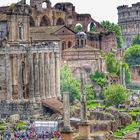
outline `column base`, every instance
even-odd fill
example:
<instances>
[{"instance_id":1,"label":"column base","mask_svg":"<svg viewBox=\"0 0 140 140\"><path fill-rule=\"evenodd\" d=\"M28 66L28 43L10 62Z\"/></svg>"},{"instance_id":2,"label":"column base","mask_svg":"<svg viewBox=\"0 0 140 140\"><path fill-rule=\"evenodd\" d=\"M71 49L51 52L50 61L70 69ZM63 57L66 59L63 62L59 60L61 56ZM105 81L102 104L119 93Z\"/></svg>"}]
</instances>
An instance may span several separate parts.
<instances>
[{"instance_id":1,"label":"column base","mask_svg":"<svg viewBox=\"0 0 140 140\"><path fill-rule=\"evenodd\" d=\"M79 123L79 139L77 140L91 140L90 133L90 123L87 121L83 121Z\"/></svg>"},{"instance_id":2,"label":"column base","mask_svg":"<svg viewBox=\"0 0 140 140\"><path fill-rule=\"evenodd\" d=\"M64 127L61 132L62 138L62 140L73 140L73 132L71 128L72 127Z\"/></svg>"}]
</instances>

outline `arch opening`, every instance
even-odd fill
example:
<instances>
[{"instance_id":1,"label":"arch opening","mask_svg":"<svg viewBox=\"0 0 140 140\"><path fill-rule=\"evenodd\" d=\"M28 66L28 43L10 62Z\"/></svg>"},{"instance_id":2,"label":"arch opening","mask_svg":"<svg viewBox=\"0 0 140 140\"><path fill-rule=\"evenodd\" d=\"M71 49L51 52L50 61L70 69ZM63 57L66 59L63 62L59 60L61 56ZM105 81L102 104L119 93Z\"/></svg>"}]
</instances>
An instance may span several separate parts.
<instances>
[{"instance_id":1,"label":"arch opening","mask_svg":"<svg viewBox=\"0 0 140 140\"><path fill-rule=\"evenodd\" d=\"M87 31L90 32L96 32L96 24L94 22L90 22L87 27Z\"/></svg>"},{"instance_id":2,"label":"arch opening","mask_svg":"<svg viewBox=\"0 0 140 140\"><path fill-rule=\"evenodd\" d=\"M81 23L77 23L75 26L75 29L73 29L77 32L81 32L83 29L83 25Z\"/></svg>"},{"instance_id":3,"label":"arch opening","mask_svg":"<svg viewBox=\"0 0 140 140\"><path fill-rule=\"evenodd\" d=\"M51 24L50 20L47 16L43 16L40 23L40 26L50 26Z\"/></svg>"},{"instance_id":4,"label":"arch opening","mask_svg":"<svg viewBox=\"0 0 140 140\"><path fill-rule=\"evenodd\" d=\"M58 18L57 23L56 21L56 25L65 25L65 23L63 19L62 18Z\"/></svg>"}]
</instances>

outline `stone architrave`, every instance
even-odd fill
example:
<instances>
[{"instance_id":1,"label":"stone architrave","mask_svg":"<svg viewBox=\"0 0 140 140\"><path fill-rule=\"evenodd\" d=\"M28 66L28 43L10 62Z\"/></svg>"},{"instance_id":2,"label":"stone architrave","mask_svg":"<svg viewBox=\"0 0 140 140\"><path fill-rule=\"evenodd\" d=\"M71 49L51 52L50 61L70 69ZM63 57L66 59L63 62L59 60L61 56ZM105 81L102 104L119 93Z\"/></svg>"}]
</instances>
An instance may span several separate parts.
<instances>
[{"instance_id":1,"label":"stone architrave","mask_svg":"<svg viewBox=\"0 0 140 140\"><path fill-rule=\"evenodd\" d=\"M59 53L55 53L56 63L55 74L56 72L56 96L59 98L61 98L60 89L60 54Z\"/></svg>"},{"instance_id":2,"label":"stone architrave","mask_svg":"<svg viewBox=\"0 0 140 140\"><path fill-rule=\"evenodd\" d=\"M7 92L7 102L11 102L12 100L12 80L11 67L10 55L6 52L5 55L6 71L6 78Z\"/></svg>"},{"instance_id":3,"label":"stone architrave","mask_svg":"<svg viewBox=\"0 0 140 140\"><path fill-rule=\"evenodd\" d=\"M21 56L22 58L21 54L17 54L17 85L18 89L17 87L18 91L18 101L20 102L21 101L22 103L23 99L23 85L22 80L23 82L22 77L22 65L21 58L22 60Z\"/></svg>"},{"instance_id":4,"label":"stone architrave","mask_svg":"<svg viewBox=\"0 0 140 140\"><path fill-rule=\"evenodd\" d=\"M33 60L33 55L34 54L30 53L28 55L29 60L28 58L29 68L29 94L30 102L34 103L35 102L34 89L34 73Z\"/></svg>"},{"instance_id":5,"label":"stone architrave","mask_svg":"<svg viewBox=\"0 0 140 140\"><path fill-rule=\"evenodd\" d=\"M34 72L35 76L34 74L35 79L34 83L35 87L34 86L35 90L35 100L38 102L40 102L40 98L39 87L39 63L38 65L39 61L38 57L39 57L38 53L35 54L34 62L35 66Z\"/></svg>"}]
</instances>

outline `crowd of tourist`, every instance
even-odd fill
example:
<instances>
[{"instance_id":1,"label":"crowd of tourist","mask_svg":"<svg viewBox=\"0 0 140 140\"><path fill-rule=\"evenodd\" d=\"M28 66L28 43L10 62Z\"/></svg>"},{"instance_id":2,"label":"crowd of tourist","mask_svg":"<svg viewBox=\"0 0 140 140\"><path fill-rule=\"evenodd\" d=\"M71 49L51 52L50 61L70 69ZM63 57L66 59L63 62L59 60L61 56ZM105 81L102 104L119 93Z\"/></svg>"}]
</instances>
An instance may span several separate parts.
<instances>
[{"instance_id":1,"label":"crowd of tourist","mask_svg":"<svg viewBox=\"0 0 140 140\"><path fill-rule=\"evenodd\" d=\"M32 123L30 123L30 124L24 127L24 129L18 128L17 130L15 126L12 130L12 132L8 127L3 131L2 138L3 136L3 140L62 140L61 137L60 131L57 131L59 130L49 132L45 131L41 131L40 133L36 132L36 131L32 125Z\"/></svg>"}]
</instances>

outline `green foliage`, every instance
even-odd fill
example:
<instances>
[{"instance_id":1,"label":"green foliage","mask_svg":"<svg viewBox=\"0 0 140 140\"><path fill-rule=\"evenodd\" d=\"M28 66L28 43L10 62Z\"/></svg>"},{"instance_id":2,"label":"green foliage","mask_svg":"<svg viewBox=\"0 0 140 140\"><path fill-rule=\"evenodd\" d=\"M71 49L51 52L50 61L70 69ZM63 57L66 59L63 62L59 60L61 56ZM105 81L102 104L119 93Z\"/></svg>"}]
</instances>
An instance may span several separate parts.
<instances>
[{"instance_id":1,"label":"green foliage","mask_svg":"<svg viewBox=\"0 0 140 140\"><path fill-rule=\"evenodd\" d=\"M102 87L104 87L107 82L107 81L104 74L102 72L96 71L95 74L91 74L90 77L91 81L95 82L96 84Z\"/></svg>"},{"instance_id":2,"label":"green foliage","mask_svg":"<svg viewBox=\"0 0 140 140\"><path fill-rule=\"evenodd\" d=\"M80 82L74 79L71 72L70 71L67 65L65 65L61 68L60 75L60 86L61 94L63 94L63 92L68 91L70 94L70 102L72 102L76 99L79 99L80 97Z\"/></svg>"},{"instance_id":3,"label":"green foliage","mask_svg":"<svg viewBox=\"0 0 140 140\"><path fill-rule=\"evenodd\" d=\"M131 124L121 129L114 132L114 136L118 138L122 138L125 134L135 130L135 128L136 130L139 124L135 121L134 120Z\"/></svg>"},{"instance_id":4,"label":"green foliage","mask_svg":"<svg viewBox=\"0 0 140 140\"><path fill-rule=\"evenodd\" d=\"M123 67L125 68L125 80L126 84L129 84L131 80L131 75L129 67L127 63L123 63Z\"/></svg>"},{"instance_id":5,"label":"green foliage","mask_svg":"<svg viewBox=\"0 0 140 140\"><path fill-rule=\"evenodd\" d=\"M93 102L94 98L94 94L92 86L88 85L87 84L85 88L86 96L87 103L92 102Z\"/></svg>"},{"instance_id":6,"label":"green foliage","mask_svg":"<svg viewBox=\"0 0 140 140\"><path fill-rule=\"evenodd\" d=\"M81 32L83 29L81 25L77 25L75 28L76 33L77 32Z\"/></svg>"},{"instance_id":7,"label":"green foliage","mask_svg":"<svg viewBox=\"0 0 140 140\"><path fill-rule=\"evenodd\" d=\"M25 122L19 122L16 124L16 128L18 131L19 127L21 129L27 125L27 123Z\"/></svg>"},{"instance_id":8,"label":"green foliage","mask_svg":"<svg viewBox=\"0 0 140 140\"><path fill-rule=\"evenodd\" d=\"M103 91L103 97L104 95L105 102L107 106L115 105L124 104L128 99L128 91L121 85L117 84L115 85L111 85L105 89L104 93Z\"/></svg>"},{"instance_id":9,"label":"green foliage","mask_svg":"<svg viewBox=\"0 0 140 140\"><path fill-rule=\"evenodd\" d=\"M95 32L96 30L96 25L93 23L91 23L89 29L90 27L89 31L91 32Z\"/></svg>"},{"instance_id":10,"label":"green foliage","mask_svg":"<svg viewBox=\"0 0 140 140\"><path fill-rule=\"evenodd\" d=\"M126 62L127 64L128 62L129 66L138 65L140 65L140 45L135 45L130 47L125 51L124 56L124 58Z\"/></svg>"},{"instance_id":11,"label":"green foliage","mask_svg":"<svg viewBox=\"0 0 140 140\"><path fill-rule=\"evenodd\" d=\"M106 57L106 61L107 71L112 74L119 75L119 61L118 63L115 57L115 53L114 55L111 51Z\"/></svg>"},{"instance_id":12,"label":"green foliage","mask_svg":"<svg viewBox=\"0 0 140 140\"><path fill-rule=\"evenodd\" d=\"M132 45L138 45L139 44L140 46L140 34L138 34L133 38Z\"/></svg>"},{"instance_id":13,"label":"green foliage","mask_svg":"<svg viewBox=\"0 0 140 140\"><path fill-rule=\"evenodd\" d=\"M115 24L108 21L102 21L101 23L102 27L109 31L110 32L115 32L117 42L117 46L118 48L122 48L123 41L121 28L120 27L118 24Z\"/></svg>"},{"instance_id":14,"label":"green foliage","mask_svg":"<svg viewBox=\"0 0 140 140\"><path fill-rule=\"evenodd\" d=\"M120 67L121 63L124 69L125 67L125 80L126 84L130 83L131 79L131 75L128 64L124 62L118 62L115 57L115 53L114 55L111 51L106 57L106 61L107 71L112 75L114 75L119 76L120 74Z\"/></svg>"}]
</instances>

